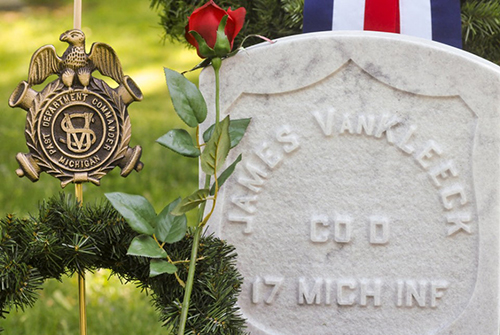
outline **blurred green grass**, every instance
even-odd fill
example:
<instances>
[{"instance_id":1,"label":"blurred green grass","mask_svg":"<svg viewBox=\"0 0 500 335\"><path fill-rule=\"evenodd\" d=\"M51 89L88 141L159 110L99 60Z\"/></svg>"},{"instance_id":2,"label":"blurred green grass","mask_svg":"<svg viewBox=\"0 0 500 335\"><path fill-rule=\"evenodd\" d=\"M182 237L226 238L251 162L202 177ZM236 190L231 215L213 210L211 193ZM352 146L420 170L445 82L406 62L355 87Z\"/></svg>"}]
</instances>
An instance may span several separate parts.
<instances>
[{"instance_id":1,"label":"blurred green grass","mask_svg":"<svg viewBox=\"0 0 500 335\"><path fill-rule=\"evenodd\" d=\"M168 335L169 331L158 322L158 315L151 305L149 297L131 284L122 285L117 278L113 277L108 280L109 270L101 270L93 274L87 274L86 296L87 304L87 335L115 334L120 335ZM55 280L50 280L45 283L44 290L40 292L40 297L35 306L24 311L14 311L0 324L5 330L5 335L72 335L79 334L79 317L77 283L77 277L72 277L61 283Z\"/></svg>"},{"instance_id":2,"label":"blurred green grass","mask_svg":"<svg viewBox=\"0 0 500 335\"><path fill-rule=\"evenodd\" d=\"M192 160L181 158L155 143L156 139L174 127L183 127L173 110L164 79L163 66L179 71L191 68L198 62L195 52L180 45L162 41L163 30L158 24L159 19L156 13L149 8L149 1L115 0L104 1L84 0L82 28L86 35L88 50L93 42L103 42L111 45L118 54L125 74L130 75L143 91L144 101L128 106L132 124L132 135L131 146L142 145L144 168L140 173L134 172L125 179L121 177L118 168L102 179L100 188L90 184L84 184L84 202L102 202L104 193L117 191L143 195L149 199L158 211L178 196L185 196L197 187L197 166ZM18 166L14 156L19 152L28 153L24 136L26 112L18 108L11 109L7 102L10 95L19 82L27 79L28 67L32 54L40 47L47 44L53 44L60 56L68 45L58 40L60 34L73 27L72 1L65 0L64 5L57 7L23 7L20 11L0 12L0 112L2 116L0 124L0 214L12 213L18 216L25 216L38 213L38 203L61 192L59 181L44 173L38 182L33 183L26 178L18 178L15 171ZM168 333L157 321L158 317L148 298L131 284L123 285L114 277L108 282L109 271L104 270L87 277L89 334L164 334ZM22 312L13 311L6 320L0 320L0 327L4 327L7 335L28 334L78 334L78 311L76 278L66 278L62 284L54 280L47 282L35 307ZM74 188L71 184L63 192L74 194ZM193 73L189 78L195 82L198 73Z\"/></svg>"}]
</instances>

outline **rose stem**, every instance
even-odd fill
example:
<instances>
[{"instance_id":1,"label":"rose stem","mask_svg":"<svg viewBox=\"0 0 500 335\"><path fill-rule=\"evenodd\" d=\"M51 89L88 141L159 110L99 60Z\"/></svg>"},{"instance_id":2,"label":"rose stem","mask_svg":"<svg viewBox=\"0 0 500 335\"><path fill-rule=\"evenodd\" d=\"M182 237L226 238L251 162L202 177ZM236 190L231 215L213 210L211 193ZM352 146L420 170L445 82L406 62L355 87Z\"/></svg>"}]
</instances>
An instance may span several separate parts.
<instances>
[{"instance_id":1,"label":"rose stem","mask_svg":"<svg viewBox=\"0 0 500 335\"><path fill-rule=\"evenodd\" d=\"M221 58L216 58L212 59L212 65L214 70L215 76L215 86L216 84L215 91L215 97L216 117L215 124L218 125L220 118L220 93L219 95L220 89L220 77L219 75L222 62Z\"/></svg>"},{"instance_id":2,"label":"rose stem","mask_svg":"<svg viewBox=\"0 0 500 335\"><path fill-rule=\"evenodd\" d=\"M203 216L206 204L206 202L203 202L198 210L198 224L194 232L193 241L189 266L188 276L185 289L178 332L178 335L184 335L190 302L190 296L191 296L194 279L199 242L204 226L199 224L203 221ZM215 95L216 119L215 121L217 127L220 117L220 85L219 74L222 60L219 58L212 59L212 64L215 74ZM210 187L210 176L206 175L204 188L207 189Z\"/></svg>"},{"instance_id":3,"label":"rose stem","mask_svg":"<svg viewBox=\"0 0 500 335\"><path fill-rule=\"evenodd\" d=\"M185 326L187 319L190 302L190 298L192 291L193 286L197 255L198 251L200 237L204 227L198 224L196 228L194 232L193 241L189 266L188 278L187 278L182 307L181 313L181 317L178 331L178 335L184 335ZM198 223L202 221L206 203L205 201L200 207L198 211ZM209 188L210 184L210 176L206 175L205 188Z\"/></svg>"}]
</instances>

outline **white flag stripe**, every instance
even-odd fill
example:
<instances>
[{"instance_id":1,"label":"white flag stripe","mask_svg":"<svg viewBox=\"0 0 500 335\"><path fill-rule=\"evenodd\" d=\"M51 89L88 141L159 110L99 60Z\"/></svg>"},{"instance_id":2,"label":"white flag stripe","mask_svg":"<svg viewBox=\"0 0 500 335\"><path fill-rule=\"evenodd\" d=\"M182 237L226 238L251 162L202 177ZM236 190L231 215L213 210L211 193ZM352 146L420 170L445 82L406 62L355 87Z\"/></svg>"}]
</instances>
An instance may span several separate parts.
<instances>
[{"instance_id":1,"label":"white flag stripe","mask_svg":"<svg viewBox=\"0 0 500 335\"><path fill-rule=\"evenodd\" d=\"M431 0L400 0L399 4L400 6L400 30L401 34L419 37L432 40L432 27L431 4Z\"/></svg>"},{"instance_id":2,"label":"white flag stripe","mask_svg":"<svg viewBox=\"0 0 500 335\"><path fill-rule=\"evenodd\" d=\"M365 0L334 0L333 17L333 30L364 30L364 24Z\"/></svg>"}]
</instances>

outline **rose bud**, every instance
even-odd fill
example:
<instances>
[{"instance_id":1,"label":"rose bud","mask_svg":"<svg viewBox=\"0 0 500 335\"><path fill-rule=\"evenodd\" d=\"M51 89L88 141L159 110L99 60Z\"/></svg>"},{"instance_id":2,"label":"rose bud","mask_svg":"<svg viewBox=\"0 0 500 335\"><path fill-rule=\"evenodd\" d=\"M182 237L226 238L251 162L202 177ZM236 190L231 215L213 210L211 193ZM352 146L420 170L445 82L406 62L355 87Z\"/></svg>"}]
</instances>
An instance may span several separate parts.
<instances>
[{"instance_id":1,"label":"rose bud","mask_svg":"<svg viewBox=\"0 0 500 335\"><path fill-rule=\"evenodd\" d=\"M196 48L198 55L202 58L224 57L232 51L234 39L243 27L246 10L242 7L234 11L230 8L226 11L215 4L213 0L209 2L193 11L185 28L185 36L188 42Z\"/></svg>"}]
</instances>

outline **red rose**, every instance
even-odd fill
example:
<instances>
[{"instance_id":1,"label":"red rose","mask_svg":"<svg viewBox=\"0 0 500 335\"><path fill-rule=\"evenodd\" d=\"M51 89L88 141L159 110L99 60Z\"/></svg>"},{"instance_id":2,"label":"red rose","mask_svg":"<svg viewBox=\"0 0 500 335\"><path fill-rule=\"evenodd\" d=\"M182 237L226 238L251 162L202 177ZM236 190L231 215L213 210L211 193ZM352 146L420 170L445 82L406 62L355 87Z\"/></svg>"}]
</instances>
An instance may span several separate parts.
<instances>
[{"instance_id":1,"label":"red rose","mask_svg":"<svg viewBox=\"0 0 500 335\"><path fill-rule=\"evenodd\" d=\"M213 50L215 46L217 38L217 30L222 19L227 15L228 17L224 32L229 42L230 48L227 54L231 51L233 44L235 38L243 26L246 13L245 8L241 7L234 11L230 8L226 11L216 5L213 0L210 0L208 3L194 10L190 17L187 25L185 29L186 30L185 37L190 44L196 47L198 54L201 58L214 57L209 53L201 51L200 50L199 44L195 37L189 32L193 31L199 34L206 43L209 48Z\"/></svg>"}]
</instances>

